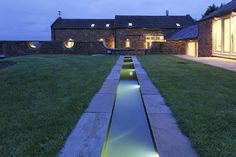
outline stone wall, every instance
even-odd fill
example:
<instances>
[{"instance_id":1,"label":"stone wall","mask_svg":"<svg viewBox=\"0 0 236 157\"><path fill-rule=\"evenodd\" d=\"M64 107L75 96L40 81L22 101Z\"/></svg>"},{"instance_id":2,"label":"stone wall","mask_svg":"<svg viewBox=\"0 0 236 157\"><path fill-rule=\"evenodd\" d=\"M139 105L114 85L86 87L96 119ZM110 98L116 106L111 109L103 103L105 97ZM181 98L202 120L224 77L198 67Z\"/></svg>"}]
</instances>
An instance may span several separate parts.
<instances>
[{"instance_id":1,"label":"stone wall","mask_svg":"<svg viewBox=\"0 0 236 157\"><path fill-rule=\"evenodd\" d=\"M186 50L187 42L185 41L168 41L164 42L156 42L152 43L151 49L146 53L150 54L186 54Z\"/></svg>"},{"instance_id":2,"label":"stone wall","mask_svg":"<svg viewBox=\"0 0 236 157\"><path fill-rule=\"evenodd\" d=\"M212 31L212 19L208 20L207 20L199 22L198 27L199 27L198 42L198 56L201 57L207 57L212 56L213 48Z\"/></svg>"},{"instance_id":3,"label":"stone wall","mask_svg":"<svg viewBox=\"0 0 236 157\"><path fill-rule=\"evenodd\" d=\"M65 47L63 42L57 41L52 41L54 42L48 41L40 41L40 46L37 48L31 48L29 45L29 41L0 41L0 53L5 54L7 58L8 57L25 55L36 54L106 54L107 52L107 48L100 42L75 42L75 43L74 47L69 49Z\"/></svg>"},{"instance_id":4,"label":"stone wall","mask_svg":"<svg viewBox=\"0 0 236 157\"><path fill-rule=\"evenodd\" d=\"M130 41L130 48L133 49L142 49L146 48L146 40L145 36L148 35L152 36L153 35L160 35L165 34L163 35L167 36L171 34L172 34L178 30L174 29L139 29L116 29L116 37L115 42L116 48L123 49L127 48L126 47L126 39L129 39Z\"/></svg>"},{"instance_id":5,"label":"stone wall","mask_svg":"<svg viewBox=\"0 0 236 157\"><path fill-rule=\"evenodd\" d=\"M104 40L108 48L114 48L114 33L115 33L113 29L94 29L90 28L92 29L66 29L52 30L52 40L55 41L66 41L71 38L72 39L75 41L80 42L97 42L101 39L105 39Z\"/></svg>"}]
</instances>

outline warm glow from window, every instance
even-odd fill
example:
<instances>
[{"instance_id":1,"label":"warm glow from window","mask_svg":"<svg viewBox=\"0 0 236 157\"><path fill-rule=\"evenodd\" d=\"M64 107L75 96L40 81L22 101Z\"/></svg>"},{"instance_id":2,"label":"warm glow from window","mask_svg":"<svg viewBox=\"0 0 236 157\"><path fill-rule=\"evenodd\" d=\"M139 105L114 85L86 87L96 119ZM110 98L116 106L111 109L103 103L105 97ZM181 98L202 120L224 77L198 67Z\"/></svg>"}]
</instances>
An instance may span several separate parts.
<instances>
[{"instance_id":1,"label":"warm glow from window","mask_svg":"<svg viewBox=\"0 0 236 157\"><path fill-rule=\"evenodd\" d=\"M73 39L69 39L68 41L64 42L64 46L69 49L74 47L75 43L74 43Z\"/></svg>"},{"instance_id":2,"label":"warm glow from window","mask_svg":"<svg viewBox=\"0 0 236 157\"><path fill-rule=\"evenodd\" d=\"M126 39L126 48L130 48L130 39Z\"/></svg>"},{"instance_id":3,"label":"warm glow from window","mask_svg":"<svg viewBox=\"0 0 236 157\"><path fill-rule=\"evenodd\" d=\"M109 26L110 28L110 24L106 24L107 29Z\"/></svg>"},{"instance_id":4,"label":"warm glow from window","mask_svg":"<svg viewBox=\"0 0 236 157\"><path fill-rule=\"evenodd\" d=\"M29 47L35 49L40 47L40 42L35 42L37 41L32 42L32 41L28 43Z\"/></svg>"},{"instance_id":5,"label":"warm glow from window","mask_svg":"<svg viewBox=\"0 0 236 157\"><path fill-rule=\"evenodd\" d=\"M95 27L95 24L91 24L91 27Z\"/></svg>"},{"instance_id":6,"label":"warm glow from window","mask_svg":"<svg viewBox=\"0 0 236 157\"><path fill-rule=\"evenodd\" d=\"M232 19L232 24L231 22L232 26L231 24L232 32L232 44L233 52L236 53L236 16L233 16Z\"/></svg>"},{"instance_id":7,"label":"warm glow from window","mask_svg":"<svg viewBox=\"0 0 236 157\"><path fill-rule=\"evenodd\" d=\"M194 57L198 56L197 52L198 54L198 43L195 41L190 41L188 42L187 43L187 55L194 56Z\"/></svg>"},{"instance_id":8,"label":"warm glow from window","mask_svg":"<svg viewBox=\"0 0 236 157\"><path fill-rule=\"evenodd\" d=\"M134 25L131 23L129 23L128 26L131 27Z\"/></svg>"},{"instance_id":9,"label":"warm glow from window","mask_svg":"<svg viewBox=\"0 0 236 157\"><path fill-rule=\"evenodd\" d=\"M160 35L158 36L146 36L146 48L150 48L153 42L163 42L167 41L164 39L164 35Z\"/></svg>"},{"instance_id":10,"label":"warm glow from window","mask_svg":"<svg viewBox=\"0 0 236 157\"><path fill-rule=\"evenodd\" d=\"M225 19L224 22L224 51L226 52L230 52L230 42L231 38L230 29L230 19L228 18L229 19Z\"/></svg>"},{"instance_id":11,"label":"warm glow from window","mask_svg":"<svg viewBox=\"0 0 236 157\"><path fill-rule=\"evenodd\" d=\"M221 51L222 49L222 21L220 20L216 20L218 21L214 21L213 28L213 35L214 33L213 37L214 41L214 46L216 51Z\"/></svg>"}]
</instances>

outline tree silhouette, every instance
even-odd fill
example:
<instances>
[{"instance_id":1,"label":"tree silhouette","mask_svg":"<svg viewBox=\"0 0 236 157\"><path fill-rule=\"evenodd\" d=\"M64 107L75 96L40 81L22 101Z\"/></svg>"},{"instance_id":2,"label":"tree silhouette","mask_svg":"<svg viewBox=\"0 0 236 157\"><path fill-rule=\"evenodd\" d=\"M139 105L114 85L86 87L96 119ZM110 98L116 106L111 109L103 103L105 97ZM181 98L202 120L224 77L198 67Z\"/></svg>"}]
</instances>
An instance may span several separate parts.
<instances>
[{"instance_id":1,"label":"tree silhouette","mask_svg":"<svg viewBox=\"0 0 236 157\"><path fill-rule=\"evenodd\" d=\"M215 11L223 6L225 4L221 4L220 7L215 5L215 4L208 6L207 10L205 12L202 16L202 18L203 18Z\"/></svg>"}]
</instances>

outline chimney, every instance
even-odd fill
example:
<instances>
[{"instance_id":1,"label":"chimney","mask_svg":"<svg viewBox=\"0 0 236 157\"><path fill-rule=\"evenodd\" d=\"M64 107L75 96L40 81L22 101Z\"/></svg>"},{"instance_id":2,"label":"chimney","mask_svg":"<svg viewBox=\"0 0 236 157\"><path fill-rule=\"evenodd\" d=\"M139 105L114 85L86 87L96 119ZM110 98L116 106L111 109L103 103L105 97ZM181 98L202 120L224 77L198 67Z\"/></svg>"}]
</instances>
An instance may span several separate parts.
<instances>
[{"instance_id":1,"label":"chimney","mask_svg":"<svg viewBox=\"0 0 236 157\"><path fill-rule=\"evenodd\" d=\"M166 10L166 16L169 16L169 10Z\"/></svg>"}]
</instances>

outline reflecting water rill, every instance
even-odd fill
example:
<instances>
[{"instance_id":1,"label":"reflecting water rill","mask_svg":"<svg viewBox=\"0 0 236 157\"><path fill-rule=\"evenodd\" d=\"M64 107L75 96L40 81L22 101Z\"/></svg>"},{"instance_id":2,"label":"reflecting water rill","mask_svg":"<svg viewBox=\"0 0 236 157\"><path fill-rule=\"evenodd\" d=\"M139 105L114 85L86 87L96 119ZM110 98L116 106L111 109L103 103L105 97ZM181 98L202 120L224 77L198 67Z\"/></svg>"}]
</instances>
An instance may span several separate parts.
<instances>
[{"instance_id":1,"label":"reflecting water rill","mask_svg":"<svg viewBox=\"0 0 236 157\"><path fill-rule=\"evenodd\" d=\"M147 118L145 110L140 91L140 87L136 79L136 75L135 70L133 67L132 58L125 58L124 61L123 68L121 72L121 79L118 87L117 92L116 100L114 108L106 142L105 141L102 157L159 157L159 156L155 148L153 139Z\"/></svg>"}]
</instances>

